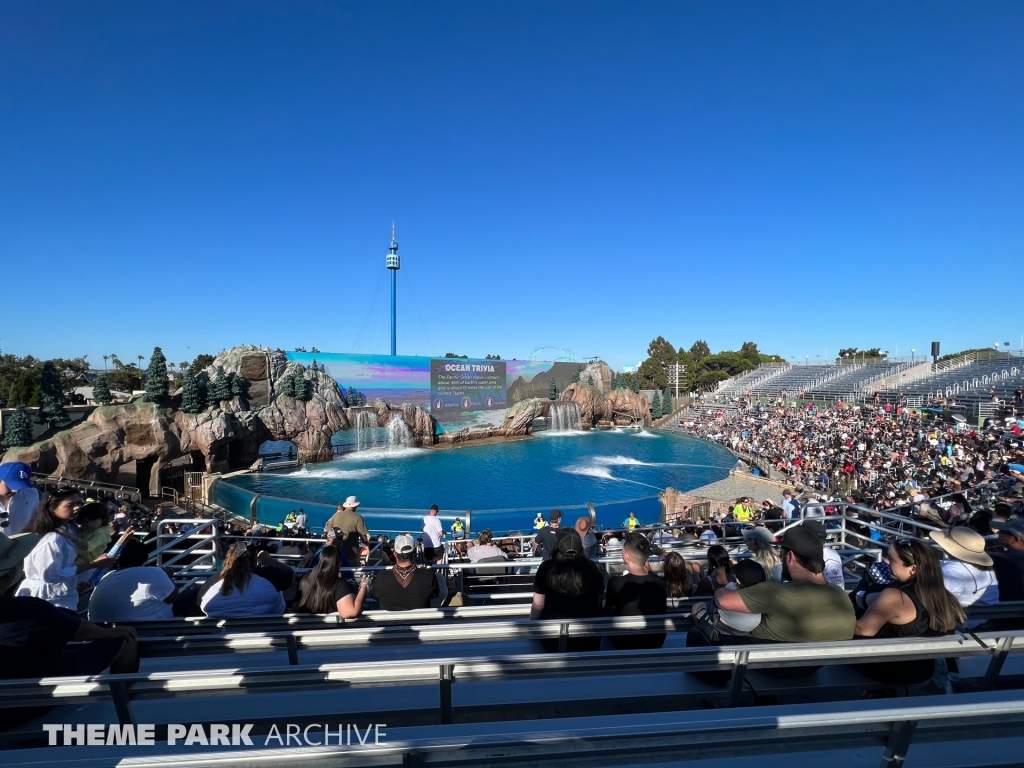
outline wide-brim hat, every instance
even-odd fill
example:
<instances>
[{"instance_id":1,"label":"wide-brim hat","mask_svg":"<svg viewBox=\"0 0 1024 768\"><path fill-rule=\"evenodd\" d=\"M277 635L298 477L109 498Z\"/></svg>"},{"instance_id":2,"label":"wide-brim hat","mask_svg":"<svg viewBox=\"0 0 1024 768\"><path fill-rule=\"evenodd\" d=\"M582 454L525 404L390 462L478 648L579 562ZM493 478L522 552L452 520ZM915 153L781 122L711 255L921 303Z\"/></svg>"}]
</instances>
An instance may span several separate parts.
<instances>
[{"instance_id":1,"label":"wide-brim hat","mask_svg":"<svg viewBox=\"0 0 1024 768\"><path fill-rule=\"evenodd\" d=\"M36 545L40 538L39 534L31 533L23 533L8 537L0 532L0 573L19 567L24 559Z\"/></svg>"},{"instance_id":2,"label":"wide-brim hat","mask_svg":"<svg viewBox=\"0 0 1024 768\"><path fill-rule=\"evenodd\" d=\"M348 497L343 504L343 508L356 508L361 504L355 495Z\"/></svg>"},{"instance_id":3,"label":"wide-brim hat","mask_svg":"<svg viewBox=\"0 0 1024 768\"><path fill-rule=\"evenodd\" d=\"M963 526L955 526L946 530L930 532L929 537L946 552L957 560L984 567L989 567L993 565L993 560L985 551L985 540L982 535L970 528Z\"/></svg>"}]
</instances>

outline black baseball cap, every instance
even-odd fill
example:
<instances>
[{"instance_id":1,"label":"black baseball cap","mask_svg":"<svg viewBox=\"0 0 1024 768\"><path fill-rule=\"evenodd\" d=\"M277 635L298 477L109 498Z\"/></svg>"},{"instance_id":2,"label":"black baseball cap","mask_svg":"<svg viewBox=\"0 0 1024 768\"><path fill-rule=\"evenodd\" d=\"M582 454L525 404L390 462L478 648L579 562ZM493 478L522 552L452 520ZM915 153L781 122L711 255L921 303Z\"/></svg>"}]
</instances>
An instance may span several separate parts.
<instances>
[{"instance_id":1,"label":"black baseball cap","mask_svg":"<svg viewBox=\"0 0 1024 768\"><path fill-rule=\"evenodd\" d=\"M808 519L802 522L800 526L809 530L823 542L826 540L826 531L823 525L818 520Z\"/></svg>"},{"instance_id":2,"label":"black baseball cap","mask_svg":"<svg viewBox=\"0 0 1024 768\"><path fill-rule=\"evenodd\" d=\"M780 544L782 548L787 549L808 559L820 562L824 560L822 540L804 524L788 529L783 535Z\"/></svg>"}]
</instances>

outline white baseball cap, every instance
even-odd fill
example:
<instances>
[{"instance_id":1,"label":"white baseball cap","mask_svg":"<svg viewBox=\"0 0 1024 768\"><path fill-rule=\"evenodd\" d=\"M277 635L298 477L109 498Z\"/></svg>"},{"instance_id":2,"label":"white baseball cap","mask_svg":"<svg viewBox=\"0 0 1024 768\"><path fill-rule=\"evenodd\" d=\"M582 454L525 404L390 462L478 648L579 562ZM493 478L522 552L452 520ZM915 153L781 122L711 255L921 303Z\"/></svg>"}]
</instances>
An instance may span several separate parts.
<instances>
[{"instance_id":1,"label":"white baseball cap","mask_svg":"<svg viewBox=\"0 0 1024 768\"><path fill-rule=\"evenodd\" d=\"M398 536L395 541L394 551L398 554L404 555L413 553L415 550L415 541L412 535L405 533Z\"/></svg>"}]
</instances>

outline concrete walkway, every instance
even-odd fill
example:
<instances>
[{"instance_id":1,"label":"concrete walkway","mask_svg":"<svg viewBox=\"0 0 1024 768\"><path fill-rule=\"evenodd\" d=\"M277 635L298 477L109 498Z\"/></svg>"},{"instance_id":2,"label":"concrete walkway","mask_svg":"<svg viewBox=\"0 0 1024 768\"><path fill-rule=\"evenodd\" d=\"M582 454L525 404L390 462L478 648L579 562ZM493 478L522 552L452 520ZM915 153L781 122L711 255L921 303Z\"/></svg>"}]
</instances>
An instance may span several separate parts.
<instances>
[{"instance_id":1,"label":"concrete walkway","mask_svg":"<svg viewBox=\"0 0 1024 768\"><path fill-rule=\"evenodd\" d=\"M720 501L733 501L740 497L746 496L750 497L755 505L759 504L761 500L767 498L780 505L782 501L782 487L774 483L741 477L736 475L731 475L727 478L686 492L689 496L697 496Z\"/></svg>"}]
</instances>

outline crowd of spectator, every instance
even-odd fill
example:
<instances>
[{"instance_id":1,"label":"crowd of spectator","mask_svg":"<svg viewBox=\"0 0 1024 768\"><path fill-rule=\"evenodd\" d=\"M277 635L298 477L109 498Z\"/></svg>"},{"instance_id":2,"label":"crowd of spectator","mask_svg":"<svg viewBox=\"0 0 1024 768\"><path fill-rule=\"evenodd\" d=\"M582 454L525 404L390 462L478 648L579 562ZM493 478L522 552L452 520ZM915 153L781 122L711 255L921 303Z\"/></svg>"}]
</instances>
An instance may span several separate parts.
<instances>
[{"instance_id":1,"label":"crowd of spectator","mask_svg":"<svg viewBox=\"0 0 1024 768\"><path fill-rule=\"evenodd\" d=\"M1005 475L1009 466L1024 464L1020 424L1012 418L983 429L969 427L964 423L943 421L938 415L887 404L859 406L773 403L752 405L741 400L739 409L729 411L709 409L686 418L680 427L683 432L718 443L781 473L811 497L845 499L848 495L861 504L879 509L891 508L989 483Z\"/></svg>"}]
</instances>

